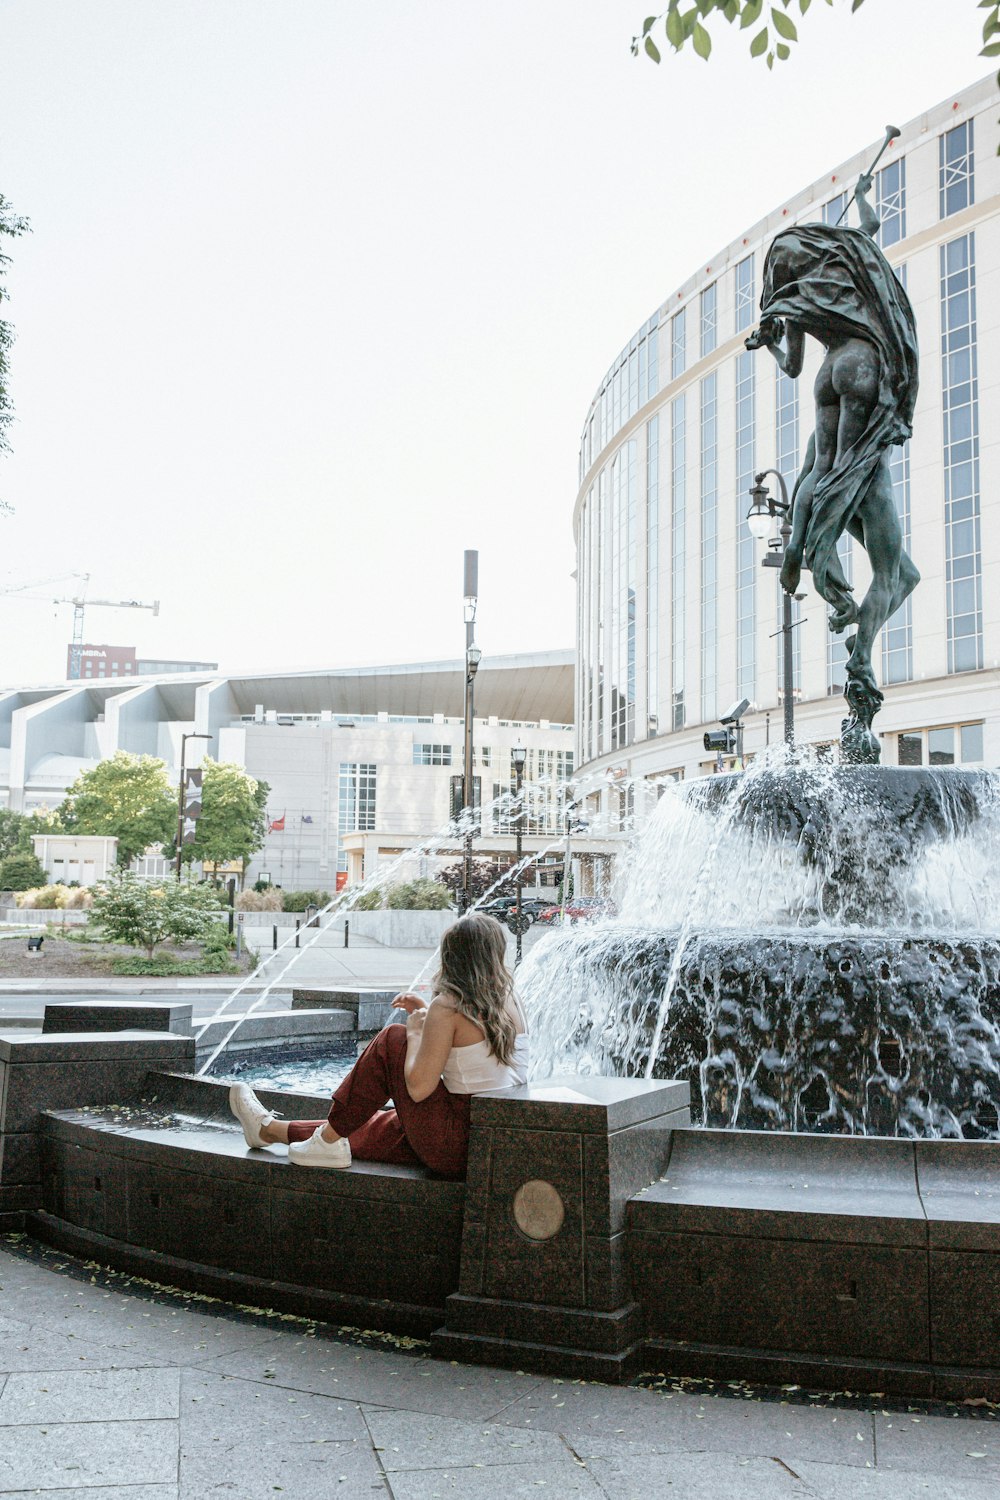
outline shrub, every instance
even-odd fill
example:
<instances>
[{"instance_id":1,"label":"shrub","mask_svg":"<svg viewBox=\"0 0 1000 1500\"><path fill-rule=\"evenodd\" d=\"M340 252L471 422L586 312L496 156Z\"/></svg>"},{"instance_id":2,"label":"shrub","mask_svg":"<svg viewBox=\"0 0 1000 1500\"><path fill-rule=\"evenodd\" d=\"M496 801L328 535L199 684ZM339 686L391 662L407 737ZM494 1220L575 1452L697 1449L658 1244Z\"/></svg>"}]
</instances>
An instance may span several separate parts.
<instances>
[{"instance_id":1,"label":"shrub","mask_svg":"<svg viewBox=\"0 0 1000 1500\"><path fill-rule=\"evenodd\" d=\"M19 891L16 897L18 907L24 909L47 910L54 910L57 906L57 898L60 887L51 885L43 885L32 889Z\"/></svg>"},{"instance_id":2,"label":"shrub","mask_svg":"<svg viewBox=\"0 0 1000 1500\"><path fill-rule=\"evenodd\" d=\"M425 878L420 878L413 881L391 885L386 894L386 904L391 909L436 910L446 909L450 904L450 892L436 880Z\"/></svg>"},{"instance_id":3,"label":"shrub","mask_svg":"<svg viewBox=\"0 0 1000 1500\"><path fill-rule=\"evenodd\" d=\"M382 909L384 902L383 892L377 887L363 892L351 902L351 909L357 911L370 911Z\"/></svg>"},{"instance_id":4,"label":"shrub","mask_svg":"<svg viewBox=\"0 0 1000 1500\"><path fill-rule=\"evenodd\" d=\"M139 977L156 977L195 976L214 973L236 973L236 966L225 960L218 964L214 960L176 960L168 954L162 954L152 958L146 958L136 955L114 959L111 966L113 975Z\"/></svg>"},{"instance_id":5,"label":"shrub","mask_svg":"<svg viewBox=\"0 0 1000 1500\"><path fill-rule=\"evenodd\" d=\"M200 941L206 938L217 921L222 904L218 896L209 886L179 882L172 876L160 883L148 882L124 870L119 870L97 887L93 907L94 916L111 940L145 948L148 958L152 959L156 945L170 937L178 941Z\"/></svg>"},{"instance_id":6,"label":"shrub","mask_svg":"<svg viewBox=\"0 0 1000 1500\"><path fill-rule=\"evenodd\" d=\"M245 890L237 894L235 898L235 909L245 911L272 911L276 912L282 910L282 892L278 889L267 886L262 890Z\"/></svg>"},{"instance_id":7,"label":"shrub","mask_svg":"<svg viewBox=\"0 0 1000 1500\"><path fill-rule=\"evenodd\" d=\"M53 888L57 891L56 906L60 909L89 909L93 902L93 892L88 888L77 885L58 885Z\"/></svg>"},{"instance_id":8,"label":"shrub","mask_svg":"<svg viewBox=\"0 0 1000 1500\"><path fill-rule=\"evenodd\" d=\"M308 890L304 891L283 891L283 911L291 913L304 912L311 903L321 909L331 900L330 893L320 890Z\"/></svg>"},{"instance_id":9,"label":"shrub","mask_svg":"<svg viewBox=\"0 0 1000 1500\"><path fill-rule=\"evenodd\" d=\"M46 874L40 862L33 853L22 852L9 855L0 864L0 888L17 892L21 892L44 886L46 882Z\"/></svg>"}]
</instances>

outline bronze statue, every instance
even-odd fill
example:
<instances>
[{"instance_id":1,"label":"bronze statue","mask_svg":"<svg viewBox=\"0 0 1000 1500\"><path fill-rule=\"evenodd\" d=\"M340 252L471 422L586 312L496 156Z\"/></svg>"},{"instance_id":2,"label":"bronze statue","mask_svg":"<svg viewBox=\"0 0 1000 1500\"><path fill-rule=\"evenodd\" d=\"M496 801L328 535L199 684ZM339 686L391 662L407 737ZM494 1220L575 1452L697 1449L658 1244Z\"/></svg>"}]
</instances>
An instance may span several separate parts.
<instances>
[{"instance_id":1,"label":"bronze statue","mask_svg":"<svg viewBox=\"0 0 1000 1500\"><path fill-rule=\"evenodd\" d=\"M803 565L811 572L817 591L831 607L829 626L834 633L856 623L856 632L848 638L845 696L852 716L844 721L841 742L846 761L879 761L880 747L870 725L883 700L872 669L871 654L876 634L916 586L920 575L903 548L889 468L889 448L909 438L917 389L918 354L914 315L906 293L874 240L880 221L866 199L873 180L870 172L861 176L854 193L860 216L860 229L813 225L789 228L776 235L765 259L760 328L745 341L748 349L767 347L783 371L793 379L802 371L806 333L817 339L828 350L815 383L816 423L792 497L791 535L781 573L782 587L794 594ZM859 606L841 568L836 545L845 529L864 546L873 570L870 588Z\"/></svg>"}]
</instances>

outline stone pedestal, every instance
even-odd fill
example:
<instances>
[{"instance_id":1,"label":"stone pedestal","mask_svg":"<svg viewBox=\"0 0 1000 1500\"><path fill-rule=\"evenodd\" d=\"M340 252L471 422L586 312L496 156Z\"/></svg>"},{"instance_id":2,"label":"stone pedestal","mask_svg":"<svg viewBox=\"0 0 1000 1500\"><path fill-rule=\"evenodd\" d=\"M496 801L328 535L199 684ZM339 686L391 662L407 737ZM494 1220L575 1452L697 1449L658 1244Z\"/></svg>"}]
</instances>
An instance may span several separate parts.
<instances>
[{"instance_id":1,"label":"stone pedestal","mask_svg":"<svg viewBox=\"0 0 1000 1500\"><path fill-rule=\"evenodd\" d=\"M631 1290L626 1243L626 1208L629 1198L661 1176L669 1158L672 1129L689 1124L689 1089L686 1083L571 1076L473 1098L459 1291L448 1298L446 1324L432 1336L438 1351L453 1358L615 1381L630 1378L640 1363L644 1334L641 1309Z\"/></svg>"},{"instance_id":2,"label":"stone pedestal","mask_svg":"<svg viewBox=\"0 0 1000 1500\"><path fill-rule=\"evenodd\" d=\"M44 1035L76 1033L118 1032L124 1030L161 1031L188 1036L192 1030L192 1003L167 1000L123 999L81 1001L48 1001L44 1009L42 1030Z\"/></svg>"}]
</instances>

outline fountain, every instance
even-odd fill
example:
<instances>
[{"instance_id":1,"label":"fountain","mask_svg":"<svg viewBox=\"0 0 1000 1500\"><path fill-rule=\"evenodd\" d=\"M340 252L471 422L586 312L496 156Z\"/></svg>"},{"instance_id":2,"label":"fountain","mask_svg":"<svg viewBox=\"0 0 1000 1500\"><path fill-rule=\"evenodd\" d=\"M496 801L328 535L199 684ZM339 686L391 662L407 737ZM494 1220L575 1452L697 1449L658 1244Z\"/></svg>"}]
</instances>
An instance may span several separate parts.
<instances>
[{"instance_id":1,"label":"fountain","mask_svg":"<svg viewBox=\"0 0 1000 1500\"><path fill-rule=\"evenodd\" d=\"M537 1071L572 1065L582 1072L685 1079L691 1084L693 1114L705 1125L833 1133L975 1138L1000 1136L1000 925L991 880L1000 859L1000 778L986 772L931 768L833 767L780 748L745 772L669 789L624 866L617 892L617 918L564 932L535 950L521 980L535 1019Z\"/></svg>"}]
</instances>

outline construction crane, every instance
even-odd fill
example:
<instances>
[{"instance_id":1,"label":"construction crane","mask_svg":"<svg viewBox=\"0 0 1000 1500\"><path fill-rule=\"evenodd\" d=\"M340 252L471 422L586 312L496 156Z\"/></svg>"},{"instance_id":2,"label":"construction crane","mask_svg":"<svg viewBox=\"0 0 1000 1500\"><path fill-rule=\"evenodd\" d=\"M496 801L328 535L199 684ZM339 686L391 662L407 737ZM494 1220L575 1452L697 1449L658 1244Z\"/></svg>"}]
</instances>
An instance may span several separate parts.
<instances>
[{"instance_id":1,"label":"construction crane","mask_svg":"<svg viewBox=\"0 0 1000 1500\"><path fill-rule=\"evenodd\" d=\"M160 601L157 600L150 604L135 600L106 600L85 598L86 586L89 581L90 574L78 575L83 578L84 588L78 596L71 598L58 598L51 601L56 604L72 603L74 611L72 640L70 650L68 679L72 680L80 678L84 627L84 612L86 607L100 607L142 609L152 610L154 617L159 615Z\"/></svg>"}]
</instances>

